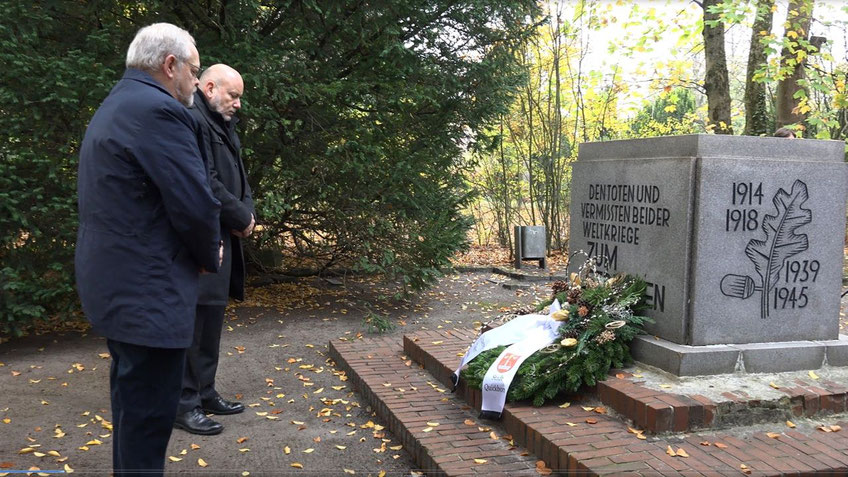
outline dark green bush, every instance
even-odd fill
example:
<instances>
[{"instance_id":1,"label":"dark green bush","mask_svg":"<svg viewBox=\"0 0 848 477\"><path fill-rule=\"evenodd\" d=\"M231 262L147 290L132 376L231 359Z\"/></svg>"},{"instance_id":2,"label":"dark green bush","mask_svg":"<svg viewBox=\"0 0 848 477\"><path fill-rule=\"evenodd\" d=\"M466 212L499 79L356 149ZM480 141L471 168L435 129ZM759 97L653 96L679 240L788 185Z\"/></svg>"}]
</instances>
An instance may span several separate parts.
<instances>
[{"instance_id":1,"label":"dark green bush","mask_svg":"<svg viewBox=\"0 0 848 477\"><path fill-rule=\"evenodd\" d=\"M413 289L431 284L455 252L464 246L469 221L460 212L470 193L462 179L464 152L476 147L476 136L507 106L510 92L520 79L515 68L515 49L530 31L528 21L538 13L534 0L389 1L376 4L350 1L122 2L110 0L81 1L6 1L0 23L0 135L2 218L0 332L19 330L36 317L63 317L76 308L72 284L72 260L75 231L75 182L78 147L90 117L122 74L126 47L142 25L165 20L183 26L195 36L203 65L225 62L242 72L246 83L240 130L244 156L263 232L250 244L257 249L287 247L320 270L339 265L396 277Z\"/></svg>"}]
</instances>

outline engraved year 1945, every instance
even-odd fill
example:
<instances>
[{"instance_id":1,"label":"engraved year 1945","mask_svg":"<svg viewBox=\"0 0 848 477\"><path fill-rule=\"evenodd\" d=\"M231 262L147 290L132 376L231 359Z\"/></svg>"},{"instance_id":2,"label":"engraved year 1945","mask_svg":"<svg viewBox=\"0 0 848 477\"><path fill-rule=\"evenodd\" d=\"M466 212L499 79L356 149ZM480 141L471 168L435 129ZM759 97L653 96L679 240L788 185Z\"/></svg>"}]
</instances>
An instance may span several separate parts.
<instances>
[{"instance_id":1,"label":"engraved year 1945","mask_svg":"<svg viewBox=\"0 0 848 477\"><path fill-rule=\"evenodd\" d=\"M762 205L763 194L762 189L762 182L757 183L751 182L732 182L732 204L734 207L726 209L726 231L731 232L743 231L744 232L757 230L759 227L759 214L757 209L752 207Z\"/></svg>"}]
</instances>

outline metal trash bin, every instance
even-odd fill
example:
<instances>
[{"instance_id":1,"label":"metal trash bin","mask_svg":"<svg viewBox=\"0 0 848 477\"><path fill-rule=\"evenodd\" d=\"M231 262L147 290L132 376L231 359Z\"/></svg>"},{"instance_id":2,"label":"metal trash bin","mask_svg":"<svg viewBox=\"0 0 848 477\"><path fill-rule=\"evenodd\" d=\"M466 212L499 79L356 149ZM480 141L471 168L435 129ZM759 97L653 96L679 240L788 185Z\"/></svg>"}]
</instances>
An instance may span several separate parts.
<instances>
[{"instance_id":1,"label":"metal trash bin","mask_svg":"<svg viewBox=\"0 0 848 477\"><path fill-rule=\"evenodd\" d=\"M546 243L546 226L514 226L515 244L515 268L520 270L522 260L538 260L540 269L547 269L546 254L547 250Z\"/></svg>"}]
</instances>

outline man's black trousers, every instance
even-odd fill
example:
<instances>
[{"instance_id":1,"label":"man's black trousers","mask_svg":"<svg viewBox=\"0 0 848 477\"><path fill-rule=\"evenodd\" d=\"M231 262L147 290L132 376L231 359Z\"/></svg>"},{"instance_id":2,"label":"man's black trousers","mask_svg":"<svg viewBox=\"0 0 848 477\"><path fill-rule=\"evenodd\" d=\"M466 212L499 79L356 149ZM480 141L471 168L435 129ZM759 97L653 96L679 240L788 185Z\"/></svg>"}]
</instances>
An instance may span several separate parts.
<instances>
[{"instance_id":1,"label":"man's black trousers","mask_svg":"<svg viewBox=\"0 0 848 477\"><path fill-rule=\"evenodd\" d=\"M219 397L215 387L215 378L218 366L220 343L226 305L198 305L197 308L193 342L186 355L186 366L182 384L182 392L178 409L178 413L184 413L201 406L201 401L206 401Z\"/></svg>"},{"instance_id":2,"label":"man's black trousers","mask_svg":"<svg viewBox=\"0 0 848 477\"><path fill-rule=\"evenodd\" d=\"M185 359L185 349L154 348L110 340L106 341L112 357L110 376L113 434L113 467L115 477L163 475L167 446L175 420Z\"/></svg>"}]
</instances>

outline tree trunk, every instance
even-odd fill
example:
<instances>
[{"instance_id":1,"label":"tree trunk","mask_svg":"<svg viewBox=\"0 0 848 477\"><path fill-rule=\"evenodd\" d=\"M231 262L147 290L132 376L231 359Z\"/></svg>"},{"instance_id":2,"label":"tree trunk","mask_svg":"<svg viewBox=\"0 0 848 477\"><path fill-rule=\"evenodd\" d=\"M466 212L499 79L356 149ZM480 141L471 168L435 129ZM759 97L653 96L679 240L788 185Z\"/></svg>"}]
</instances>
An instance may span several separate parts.
<instances>
[{"instance_id":1,"label":"tree trunk","mask_svg":"<svg viewBox=\"0 0 848 477\"><path fill-rule=\"evenodd\" d=\"M754 79L758 69L762 68L766 65L767 57L765 53L765 46L762 41L765 36L759 32L765 32L767 36L772 27L773 19L772 8L775 0L757 0L756 19L752 26L752 31L747 68L745 94L744 98L746 117L744 134L753 136L770 135L769 118L766 99L765 82Z\"/></svg>"},{"instance_id":2,"label":"tree trunk","mask_svg":"<svg viewBox=\"0 0 848 477\"><path fill-rule=\"evenodd\" d=\"M704 0L702 4L704 12L703 20L704 24L703 30L704 46L706 68L704 84L708 102L708 117L710 124L714 125L714 133L719 134L733 134L731 123L731 104L728 74L725 52L724 25L720 20L719 14L710 12L711 7L720 5L723 0Z\"/></svg>"},{"instance_id":3,"label":"tree trunk","mask_svg":"<svg viewBox=\"0 0 848 477\"><path fill-rule=\"evenodd\" d=\"M792 124L801 123L806 119L806 112L800 109L802 98L795 95L804 89L800 83L805 79L805 67L808 50L799 43L809 39L809 32L812 20L813 0L790 0L788 9L787 18L788 27L784 35L791 40L783 46L781 53L781 73L785 75L778 84L777 93L777 128Z\"/></svg>"}]
</instances>

